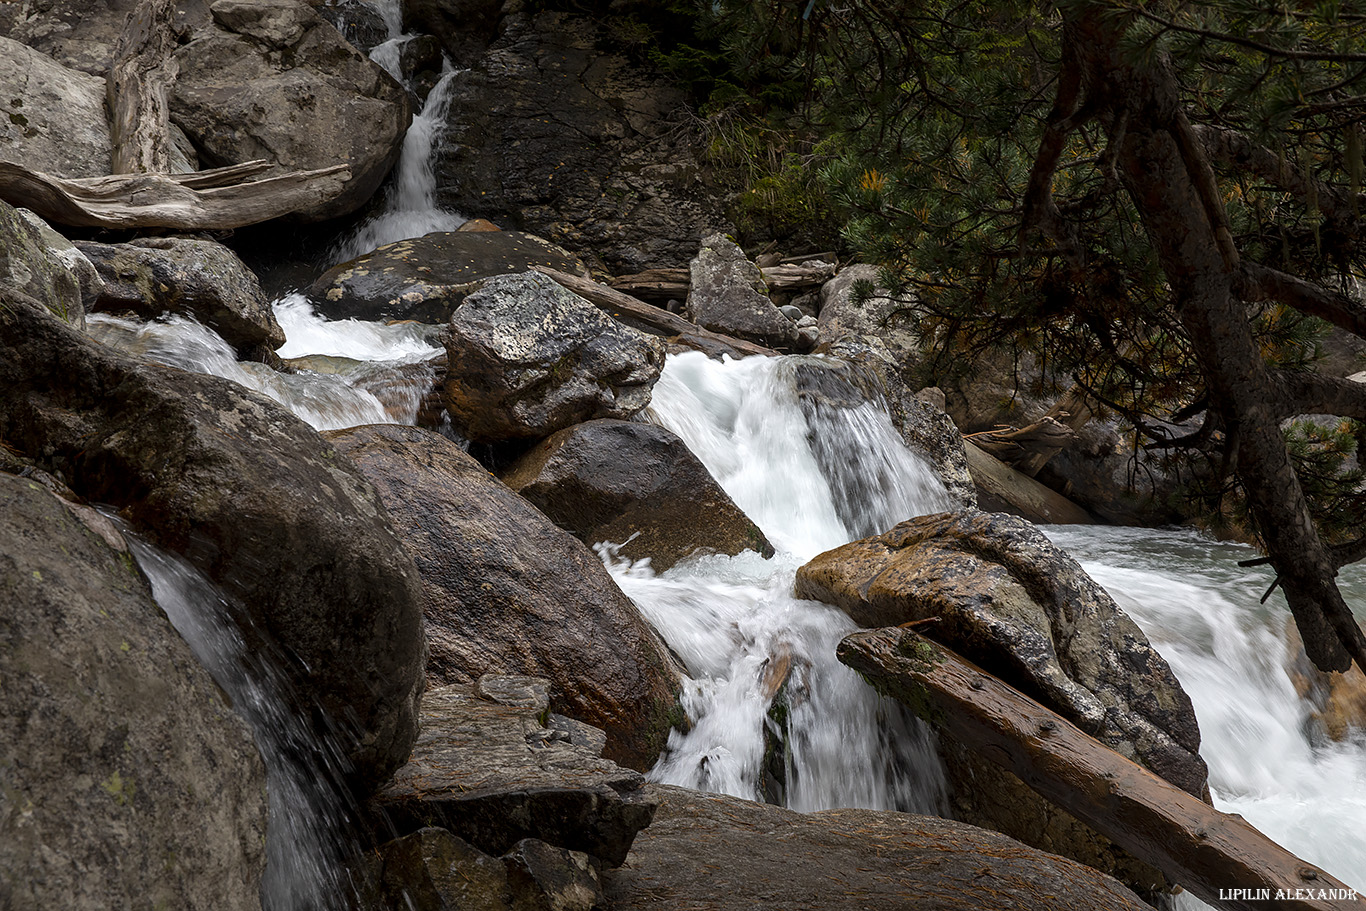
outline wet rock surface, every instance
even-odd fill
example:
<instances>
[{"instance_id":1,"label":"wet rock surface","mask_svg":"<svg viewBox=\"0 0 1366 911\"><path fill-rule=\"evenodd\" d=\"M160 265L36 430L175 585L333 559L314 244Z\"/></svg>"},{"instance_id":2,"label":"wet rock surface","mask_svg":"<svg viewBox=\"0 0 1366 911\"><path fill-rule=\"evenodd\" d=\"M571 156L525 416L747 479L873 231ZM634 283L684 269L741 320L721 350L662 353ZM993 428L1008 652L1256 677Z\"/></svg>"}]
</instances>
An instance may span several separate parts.
<instances>
[{"instance_id":1,"label":"wet rock surface","mask_svg":"<svg viewBox=\"0 0 1366 911\"><path fill-rule=\"evenodd\" d=\"M150 588L110 525L97 525L102 516L84 511L109 540L76 518L69 508L35 481L0 473L0 710L0 907L82 910L158 906L191 909L259 909L266 815L265 773L252 736L151 597ZM173 863L176 875L166 876L166 863Z\"/></svg>"},{"instance_id":2,"label":"wet rock surface","mask_svg":"<svg viewBox=\"0 0 1366 911\"><path fill-rule=\"evenodd\" d=\"M246 605L261 628L301 661L291 671L300 690L315 694L321 707L338 724L361 790L383 779L405 759L414 736L425 655L417 575L372 488L307 425L283 409L229 381L136 362L74 332L25 296L0 289L0 429L2 439L64 477L81 496L113 505L163 547L182 554Z\"/></svg>"},{"instance_id":3,"label":"wet rock surface","mask_svg":"<svg viewBox=\"0 0 1366 911\"><path fill-rule=\"evenodd\" d=\"M774 550L760 530L734 503L677 435L656 425L603 419L579 424L556 433L537 446L502 475L505 482L565 530L589 545L604 541L621 544L620 554L631 559L651 558L653 568L660 573L696 551L733 554L749 549L770 557Z\"/></svg>"},{"instance_id":4,"label":"wet rock surface","mask_svg":"<svg viewBox=\"0 0 1366 911\"><path fill-rule=\"evenodd\" d=\"M370 253L331 269L310 286L307 295L318 311L330 319L410 319L433 323L444 323L466 297L480 288L484 280L500 275L526 272L535 264L574 274L586 273L582 263L564 250L536 236L514 231L458 231L433 233L383 246Z\"/></svg>"},{"instance_id":5,"label":"wet rock surface","mask_svg":"<svg viewBox=\"0 0 1366 911\"><path fill-rule=\"evenodd\" d=\"M466 298L452 316L446 341L448 368L445 390L447 409L456 425L472 440L483 442L542 438L571 425L595 418L629 418L645 407L664 363L664 344L658 339L623 325L546 276L536 273L489 278L482 289Z\"/></svg>"},{"instance_id":6,"label":"wet rock surface","mask_svg":"<svg viewBox=\"0 0 1366 911\"><path fill-rule=\"evenodd\" d=\"M526 674L549 678L554 710L608 731L608 757L641 770L653 764L675 719L676 676L656 636L608 574L599 558L578 540L558 528L452 442L436 433L405 427L378 425L331 433L327 437L374 483L421 575L430 655L427 674L432 684L472 683L485 674Z\"/></svg>"}]
</instances>

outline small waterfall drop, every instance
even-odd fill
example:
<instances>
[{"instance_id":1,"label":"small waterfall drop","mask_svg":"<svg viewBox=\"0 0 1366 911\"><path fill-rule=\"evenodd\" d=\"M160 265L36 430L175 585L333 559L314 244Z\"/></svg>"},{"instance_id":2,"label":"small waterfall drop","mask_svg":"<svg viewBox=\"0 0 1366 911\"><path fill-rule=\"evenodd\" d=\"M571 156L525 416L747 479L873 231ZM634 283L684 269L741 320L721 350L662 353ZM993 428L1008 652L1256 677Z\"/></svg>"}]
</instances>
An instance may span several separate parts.
<instances>
[{"instance_id":1,"label":"small waterfall drop","mask_svg":"<svg viewBox=\"0 0 1366 911\"><path fill-rule=\"evenodd\" d=\"M156 601L251 729L266 768L268 800L267 863L261 886L262 911L340 911L353 906L355 891L347 875L347 860L359 850L352 826L353 811L343 780L349 764L337 745L319 737L302 715L306 710L274 656L248 644L240 624L247 621L202 574L181 559L152 547L124 529L137 562L151 583Z\"/></svg>"},{"instance_id":2,"label":"small waterfall drop","mask_svg":"<svg viewBox=\"0 0 1366 911\"><path fill-rule=\"evenodd\" d=\"M658 576L644 563L631 565L602 548L614 577L685 664L689 675L682 700L693 727L671 733L669 748L651 774L655 780L779 803L804 811L846 806L936 813L943 803L945 784L929 732L897 704L882 698L835 658L835 645L856 627L840 610L791 597L795 570L814 554L849 541L852 535L835 505L846 492L844 472L825 472L815 447L869 448L884 454L886 464L903 468L883 489L865 488L864 520L883 530L909 517L946 508L948 496L918 458L906 451L885 413L879 419L804 412L795 380L800 358L757 358L720 362L689 352L670 357L654 393L649 418L677 433L777 548L779 554L767 562L754 553L693 558Z\"/></svg>"}]
</instances>

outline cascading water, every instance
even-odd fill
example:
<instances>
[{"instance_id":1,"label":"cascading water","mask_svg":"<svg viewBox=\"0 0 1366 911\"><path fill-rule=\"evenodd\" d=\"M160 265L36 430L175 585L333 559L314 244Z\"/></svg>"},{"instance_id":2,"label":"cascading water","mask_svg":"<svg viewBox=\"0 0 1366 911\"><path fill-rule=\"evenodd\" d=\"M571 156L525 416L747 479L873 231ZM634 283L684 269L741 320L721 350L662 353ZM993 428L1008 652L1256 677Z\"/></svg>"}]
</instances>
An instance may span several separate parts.
<instances>
[{"instance_id":1,"label":"cascading water","mask_svg":"<svg viewBox=\"0 0 1366 911\"><path fill-rule=\"evenodd\" d=\"M261 886L263 911L339 911L353 906L354 889L346 875L347 860L358 851L358 840L351 836L353 813L343 780L349 764L340 748L319 735L305 720L307 708L295 694L278 661L260 647L249 647L241 628L244 620L210 581L184 561L151 546L124 531L137 562L150 581L156 601L250 727L266 768L269 811L266 848L267 864Z\"/></svg>"},{"instance_id":2,"label":"cascading water","mask_svg":"<svg viewBox=\"0 0 1366 911\"><path fill-rule=\"evenodd\" d=\"M934 813L942 804L945 785L928 732L894 703L881 698L835 658L835 646L855 625L838 610L790 596L796 569L814 554L846 542L853 536L838 508L847 474L821 469L872 451L887 467L885 485L867 490L857 521L883 530L906 518L947 508L948 498L930 471L903 446L885 414L862 407L803 409L796 373L806 361L799 358L756 358L721 363L697 353L671 356L655 389L649 418L677 433L777 548L778 556L766 562L750 551L736 557L710 556L683 562L660 576L641 563L631 565L604 552L615 578L685 664L689 675L682 702L693 724L689 732L672 732L668 751L651 774L657 780L754 799L779 799L799 811L848 806Z\"/></svg>"},{"instance_id":3,"label":"cascading water","mask_svg":"<svg viewBox=\"0 0 1366 911\"><path fill-rule=\"evenodd\" d=\"M346 262L386 244L439 231L453 231L467 220L462 216L442 209L435 202L436 179L433 157L439 149L439 141L451 102L454 78L457 73L448 60L443 60L442 74L427 96L420 111L413 119L405 136L399 159L387 190L381 210L368 218L336 244L331 256L332 264ZM403 47L415 37L401 32L401 11L398 3L385 0L371 0L371 4L383 17L389 32L389 39L371 50L370 58L411 91L401 71L400 63Z\"/></svg>"}]
</instances>

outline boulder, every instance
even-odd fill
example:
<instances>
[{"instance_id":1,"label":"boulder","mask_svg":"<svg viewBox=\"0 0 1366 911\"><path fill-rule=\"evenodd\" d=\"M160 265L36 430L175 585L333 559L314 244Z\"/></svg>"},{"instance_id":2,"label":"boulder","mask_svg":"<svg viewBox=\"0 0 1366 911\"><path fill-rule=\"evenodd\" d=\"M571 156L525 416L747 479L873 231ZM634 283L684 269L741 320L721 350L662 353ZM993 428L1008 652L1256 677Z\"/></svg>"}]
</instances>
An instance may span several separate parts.
<instances>
[{"instance_id":1,"label":"boulder","mask_svg":"<svg viewBox=\"0 0 1366 911\"><path fill-rule=\"evenodd\" d=\"M590 855L601 865L620 866L638 832L651 823L656 801L647 797L644 777L570 742L564 732L543 725L544 712L531 705L505 704L479 697L471 687L455 685L432 689L423 700L422 731L409 763L398 771L393 782L370 800L368 811L378 831L396 831L403 836L429 827L442 827L494 857L514 850L523 839L532 838L563 849Z\"/></svg>"},{"instance_id":2,"label":"boulder","mask_svg":"<svg viewBox=\"0 0 1366 911\"><path fill-rule=\"evenodd\" d=\"M664 345L659 339L623 325L543 274L528 273L490 278L481 290L468 296L452 316L445 342L448 355L447 408L455 422L470 439L481 442L542 438L568 426L594 418L629 418L645 407L664 364Z\"/></svg>"},{"instance_id":3,"label":"boulder","mask_svg":"<svg viewBox=\"0 0 1366 911\"><path fill-rule=\"evenodd\" d=\"M716 233L705 238L697 255L691 262L691 282L687 300L687 310L692 321L703 328L773 347L791 347L796 343L798 330L795 323L780 312L768 297L767 288L758 267L748 259L740 248L723 234Z\"/></svg>"},{"instance_id":4,"label":"boulder","mask_svg":"<svg viewBox=\"0 0 1366 911\"><path fill-rule=\"evenodd\" d=\"M355 784L362 789L387 777L407 756L415 734L425 655L417 575L372 488L304 423L279 406L229 381L135 361L74 332L25 296L0 289L0 438L63 476L82 497L113 505L164 548L183 554L248 608L262 631L301 660L291 670L299 690L314 697L336 726L356 770Z\"/></svg>"},{"instance_id":5,"label":"boulder","mask_svg":"<svg viewBox=\"0 0 1366 911\"><path fill-rule=\"evenodd\" d=\"M761 531L735 504L675 433L655 425L603 419L568 427L539 444L504 473L503 480L558 525L588 545L606 541L621 544L620 554L634 560L648 557L656 571L662 572L696 551L734 555L748 549L772 557L773 549Z\"/></svg>"},{"instance_id":6,"label":"boulder","mask_svg":"<svg viewBox=\"0 0 1366 911\"><path fill-rule=\"evenodd\" d=\"M843 340L856 340L871 347L877 354L901 370L912 363L920 348L920 336L908 323L903 314L904 303L889 296L880 287L878 267L868 264L854 264L843 269L821 287L819 294L818 324L823 345L835 344ZM856 283L866 283L873 288L873 293L860 303L855 300L854 290Z\"/></svg>"},{"instance_id":7,"label":"boulder","mask_svg":"<svg viewBox=\"0 0 1366 911\"><path fill-rule=\"evenodd\" d=\"M353 212L369 200L397 159L412 114L407 92L301 0L216 0L210 8L214 22L200 29L174 53L179 70L171 103L172 119L190 136L207 167L258 159L273 161L279 171L319 169L346 162L352 173L340 196L294 216L306 221L319 221Z\"/></svg>"},{"instance_id":8,"label":"boulder","mask_svg":"<svg viewBox=\"0 0 1366 911\"><path fill-rule=\"evenodd\" d=\"M389 26L380 10L363 0L337 0L315 6L317 13L339 31L348 42L367 55L377 46L389 39Z\"/></svg>"},{"instance_id":9,"label":"boulder","mask_svg":"<svg viewBox=\"0 0 1366 911\"><path fill-rule=\"evenodd\" d=\"M103 911L110 908L259 909L266 820L265 772L250 732L163 614L113 526L92 510L70 507L34 481L0 473L0 713L0 907Z\"/></svg>"},{"instance_id":10,"label":"boulder","mask_svg":"<svg viewBox=\"0 0 1366 911\"><path fill-rule=\"evenodd\" d=\"M53 228L37 214L25 208L15 210L36 230L50 258L54 258L67 268L76 279L83 312L88 314L104 289L104 282L94 264L72 242Z\"/></svg>"},{"instance_id":11,"label":"boulder","mask_svg":"<svg viewBox=\"0 0 1366 911\"><path fill-rule=\"evenodd\" d=\"M82 241L76 247L96 265L105 287L96 304L96 311L131 311L148 320L168 312L191 317L218 333L244 359L259 360L260 348L272 351L284 344L285 336L256 277L229 248L213 240L182 237L136 239L127 243L110 244Z\"/></svg>"},{"instance_id":12,"label":"boulder","mask_svg":"<svg viewBox=\"0 0 1366 911\"><path fill-rule=\"evenodd\" d=\"M305 292L317 311L330 319L407 320L444 324L467 295L481 288L483 280L499 275L526 272L535 264L575 274L587 274L583 264L566 251L538 237L520 232L456 232L438 232L389 244L327 271Z\"/></svg>"},{"instance_id":13,"label":"boulder","mask_svg":"<svg viewBox=\"0 0 1366 911\"><path fill-rule=\"evenodd\" d=\"M371 858L370 868L361 880L369 884L369 892L359 904L366 911L508 911L512 902L507 872L503 863L441 827L426 827L380 846Z\"/></svg>"},{"instance_id":14,"label":"boulder","mask_svg":"<svg viewBox=\"0 0 1366 911\"><path fill-rule=\"evenodd\" d=\"M1101 911L1144 911L1149 907L1115 880L1079 863L1035 850L1001 835L950 820L873 810L831 810L805 814L723 795L705 794L677 787L653 785L647 791L660 802L654 823L637 837L625 865L607 876L608 906L619 911L665 907L744 911L755 908L819 908L825 911L863 911L868 908L925 911L1048 911L1069 906Z\"/></svg>"},{"instance_id":15,"label":"boulder","mask_svg":"<svg viewBox=\"0 0 1366 911\"><path fill-rule=\"evenodd\" d=\"M0 284L7 285L36 300L54 314L76 328L85 329L85 311L81 281L51 244L43 232L19 211L0 200Z\"/></svg>"},{"instance_id":16,"label":"boulder","mask_svg":"<svg viewBox=\"0 0 1366 911\"><path fill-rule=\"evenodd\" d=\"M0 37L0 159L55 176L73 178L106 176L110 173L112 157L110 132L105 109L105 79L65 67L49 57L10 38Z\"/></svg>"},{"instance_id":17,"label":"boulder","mask_svg":"<svg viewBox=\"0 0 1366 911\"><path fill-rule=\"evenodd\" d=\"M551 11L511 13L502 19L502 33L485 54L453 79L445 146L437 166L437 201L444 208L538 234L589 260L594 269L624 275L660 265L683 265L695 254L698 237L728 227L725 192L710 182L702 155L706 146L685 94L652 69L631 59L631 49L615 35L621 16L596 18Z\"/></svg>"},{"instance_id":18,"label":"boulder","mask_svg":"<svg viewBox=\"0 0 1366 911\"><path fill-rule=\"evenodd\" d=\"M925 516L905 522L888 532L822 554L797 571L796 595L837 605L863 627L885 627L926 620L925 633L1060 714L1098 740L1192 794L1207 797L1207 769L1198 754L1199 731L1189 698L1138 627L1080 567L1024 519L969 509L960 513ZM1162 888L1162 876L1033 793L1012 774L997 769L947 735L941 735L941 749L950 781L955 816L1105 870L1144 890Z\"/></svg>"},{"instance_id":19,"label":"boulder","mask_svg":"<svg viewBox=\"0 0 1366 911\"><path fill-rule=\"evenodd\" d=\"M663 745L676 716L675 695L680 684L656 636L588 547L554 525L444 436L417 428L377 425L329 433L328 438L375 484L421 575L430 652L428 675L432 684L471 683L484 674L531 674L552 680L554 710L607 730L607 756L636 768L650 768Z\"/></svg>"}]
</instances>

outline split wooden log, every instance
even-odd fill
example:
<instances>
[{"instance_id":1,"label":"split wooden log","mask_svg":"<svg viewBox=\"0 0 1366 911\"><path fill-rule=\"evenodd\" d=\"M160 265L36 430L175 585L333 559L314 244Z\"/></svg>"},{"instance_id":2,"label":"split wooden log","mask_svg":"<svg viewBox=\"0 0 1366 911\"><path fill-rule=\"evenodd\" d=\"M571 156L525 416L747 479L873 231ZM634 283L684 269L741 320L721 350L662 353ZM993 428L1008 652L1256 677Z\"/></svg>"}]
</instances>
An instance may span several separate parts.
<instances>
[{"instance_id":1,"label":"split wooden log","mask_svg":"<svg viewBox=\"0 0 1366 911\"><path fill-rule=\"evenodd\" d=\"M751 342L707 330L663 309L646 303L606 285L543 266L531 266L536 271L541 272L622 322L647 332L677 339L681 343L712 355L728 354L737 359L749 355L777 355L776 351Z\"/></svg>"},{"instance_id":2,"label":"split wooden log","mask_svg":"<svg viewBox=\"0 0 1366 911\"><path fill-rule=\"evenodd\" d=\"M965 435L976 446L1029 477L1033 477L1052 456L1074 444L1077 436L1074 430L1050 416L1044 416L1039 420L1022 428L1005 428Z\"/></svg>"},{"instance_id":3,"label":"split wooden log","mask_svg":"<svg viewBox=\"0 0 1366 911\"><path fill-rule=\"evenodd\" d=\"M115 48L113 64L106 82L106 95L111 117L112 169L113 174L166 174L171 171L170 92L178 72L178 66L172 54L177 43L172 28L176 11L176 0L144 0L132 12Z\"/></svg>"},{"instance_id":4,"label":"split wooden log","mask_svg":"<svg viewBox=\"0 0 1366 911\"><path fill-rule=\"evenodd\" d=\"M32 171L10 162L0 162L0 198L13 206L30 208L44 219L69 226L115 228L162 227L188 231L230 229L263 222L320 204L336 197L350 177L350 169L345 164L311 171L291 172L264 179L223 185L228 179L233 181L271 166L259 161L191 174L127 174L96 178L66 179Z\"/></svg>"},{"instance_id":5,"label":"split wooden log","mask_svg":"<svg viewBox=\"0 0 1366 911\"><path fill-rule=\"evenodd\" d=\"M905 628L893 628L852 633L837 647L840 660L865 676L879 689L907 705L915 713L1020 778L1035 791L1209 903L1238 911L1323 911L1366 908L1366 901L1339 880L1277 845L1237 815L1222 813L1094 740L1060 716L943 647Z\"/></svg>"}]
</instances>

